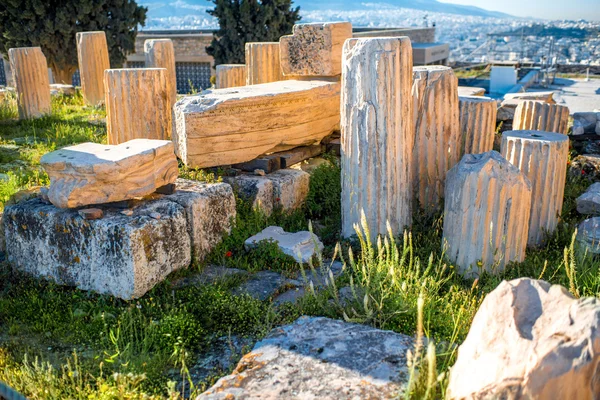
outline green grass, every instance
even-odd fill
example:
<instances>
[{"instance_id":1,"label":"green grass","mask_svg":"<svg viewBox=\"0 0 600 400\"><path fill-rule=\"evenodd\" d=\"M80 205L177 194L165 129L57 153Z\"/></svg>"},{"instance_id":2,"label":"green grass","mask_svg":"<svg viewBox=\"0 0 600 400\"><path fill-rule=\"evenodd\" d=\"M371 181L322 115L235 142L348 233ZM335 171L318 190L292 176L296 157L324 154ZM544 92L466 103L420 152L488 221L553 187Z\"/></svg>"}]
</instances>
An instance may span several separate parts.
<instances>
[{"instance_id":1,"label":"green grass","mask_svg":"<svg viewBox=\"0 0 600 400\"><path fill-rule=\"evenodd\" d=\"M484 274L476 281L463 279L441 253L442 215L415 214L411 231L395 238L389 236L371 244L363 237L353 241L340 241L340 167L334 162L319 167L313 174L306 206L290 214L277 210L270 216L255 211L245 199L237 198L237 216L233 230L205 261L173 274L139 300L129 302L33 279L11 271L8 265L0 263L0 378L32 399L93 398L105 399L180 398L183 382L190 392L201 392L227 371L215 371L215 375L203 381L191 380L190 365L220 337L234 335L258 339L276 326L291 322L301 315L316 315L344 319L423 338L428 336L433 344L418 346L411 357L415 370L407 398L442 398L447 382L447 372L456 357L456 348L465 338L474 315L483 298L503 280L526 276L564 285L576 296L600 296L599 262L577 252L573 245L573 232L583 217L575 211L575 200L590 183L586 178L568 176L562 217L558 228L541 248L529 249L524 263L514 263L498 276ZM246 296L233 296L230 291L245 278L228 278L208 286L194 285L174 289L171 282L196 273L210 263L255 271L268 269L291 275L302 269L272 244L264 243L256 251L245 252L243 241L270 225L280 225L287 231L306 230L310 223L326 244L325 255L346 261L346 273L334 280L323 290L313 292L298 303L277 308L268 300L262 302ZM85 107L79 95L73 98L53 98L53 115L38 120L19 122L11 99L0 107L0 173L7 174L0 181L0 201L4 202L18 190L49 182L39 165L41 155L65 145L86 141L105 142L105 126L89 123L103 116L103 110ZM218 182L220 173L182 169L180 175L189 179ZM327 268L317 257L303 272L311 268ZM350 287L351 295L345 301L340 295L341 287ZM416 374L418 368L427 373Z\"/></svg>"}]
</instances>

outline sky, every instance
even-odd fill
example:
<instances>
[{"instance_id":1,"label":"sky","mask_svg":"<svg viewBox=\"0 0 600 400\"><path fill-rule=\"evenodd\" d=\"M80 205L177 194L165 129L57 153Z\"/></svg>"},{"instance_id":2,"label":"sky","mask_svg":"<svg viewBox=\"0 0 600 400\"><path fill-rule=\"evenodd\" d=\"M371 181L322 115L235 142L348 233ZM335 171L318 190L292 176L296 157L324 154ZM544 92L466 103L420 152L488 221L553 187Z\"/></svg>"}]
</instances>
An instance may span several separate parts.
<instances>
[{"instance_id":1,"label":"sky","mask_svg":"<svg viewBox=\"0 0 600 400\"><path fill-rule=\"evenodd\" d=\"M573 20L584 19L590 21L600 21L600 0L439 0L440 2L475 6L489 10L504 12L515 16L530 17L548 19L569 19Z\"/></svg>"}]
</instances>

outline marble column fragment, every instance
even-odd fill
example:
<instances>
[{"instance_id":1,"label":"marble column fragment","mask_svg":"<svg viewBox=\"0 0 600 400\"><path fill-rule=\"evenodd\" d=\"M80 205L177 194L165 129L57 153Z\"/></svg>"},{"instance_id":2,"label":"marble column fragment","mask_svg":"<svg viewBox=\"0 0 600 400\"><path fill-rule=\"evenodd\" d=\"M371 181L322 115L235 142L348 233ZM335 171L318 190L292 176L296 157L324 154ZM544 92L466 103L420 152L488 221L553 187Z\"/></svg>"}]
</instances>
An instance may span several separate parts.
<instances>
[{"instance_id":1,"label":"marble column fragment","mask_svg":"<svg viewBox=\"0 0 600 400\"><path fill-rule=\"evenodd\" d=\"M51 99L47 61L40 47L25 47L23 48L15 48L9 49L9 57L15 83L16 89L19 118L24 119L36 118L51 113Z\"/></svg>"},{"instance_id":2,"label":"marble column fragment","mask_svg":"<svg viewBox=\"0 0 600 400\"><path fill-rule=\"evenodd\" d=\"M247 85L252 85L272 82L284 80L280 62L280 47L279 42L258 42L254 43L246 43L245 48L245 62L247 73Z\"/></svg>"},{"instance_id":3,"label":"marble column fragment","mask_svg":"<svg viewBox=\"0 0 600 400\"><path fill-rule=\"evenodd\" d=\"M104 71L110 68L109 57L105 31L95 31L93 32L80 32L76 34L79 70L83 97L87 105L95 106L101 104L105 101Z\"/></svg>"},{"instance_id":4,"label":"marble column fragment","mask_svg":"<svg viewBox=\"0 0 600 400\"><path fill-rule=\"evenodd\" d=\"M216 67L216 88L219 89L244 86L246 85L247 76L246 65L244 64L222 64L217 66Z\"/></svg>"},{"instance_id":5,"label":"marble column fragment","mask_svg":"<svg viewBox=\"0 0 600 400\"><path fill-rule=\"evenodd\" d=\"M460 145L459 154L460 159L465 154L476 154L491 151L493 148L496 125L497 104L495 100L487 97L479 96L459 96Z\"/></svg>"},{"instance_id":6,"label":"marble column fragment","mask_svg":"<svg viewBox=\"0 0 600 400\"><path fill-rule=\"evenodd\" d=\"M513 130L532 130L561 133L562 134L567 134L568 130L569 109L565 106L538 101L532 101L528 100L520 102L516 108L513 123Z\"/></svg>"}]
</instances>

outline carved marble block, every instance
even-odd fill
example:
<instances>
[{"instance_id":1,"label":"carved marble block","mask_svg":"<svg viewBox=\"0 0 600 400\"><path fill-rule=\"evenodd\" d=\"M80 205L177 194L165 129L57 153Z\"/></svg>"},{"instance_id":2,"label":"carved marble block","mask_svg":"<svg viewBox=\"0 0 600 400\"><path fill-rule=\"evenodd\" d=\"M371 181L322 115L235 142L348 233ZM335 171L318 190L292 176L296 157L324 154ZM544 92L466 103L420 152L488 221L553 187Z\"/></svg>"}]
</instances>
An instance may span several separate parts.
<instances>
[{"instance_id":1,"label":"carved marble block","mask_svg":"<svg viewBox=\"0 0 600 400\"><path fill-rule=\"evenodd\" d=\"M482 269L495 273L502 271L510 261L523 261L526 249L532 194L531 184L525 175L494 150L483 154L466 154L458 164L449 171L446 179L443 236L443 249L448 258L455 263L462 275L469 277L477 277Z\"/></svg>"},{"instance_id":2,"label":"carved marble block","mask_svg":"<svg viewBox=\"0 0 600 400\"><path fill-rule=\"evenodd\" d=\"M227 165L249 161L262 154L290 149L298 146L316 144L337 129L340 119L340 84L336 82L288 80L263 84L224 89L207 90L198 95L186 97L175 104L176 130L173 137L177 154L188 167L198 168Z\"/></svg>"},{"instance_id":3,"label":"carved marble block","mask_svg":"<svg viewBox=\"0 0 600 400\"><path fill-rule=\"evenodd\" d=\"M522 171L530 180L532 187L532 198L529 227L528 245L533 246L542 245L546 232L551 233L556 229L563 204L569 147L569 141L568 136L559 133L535 131L505 131L502 136L501 154L510 162Z\"/></svg>"},{"instance_id":4,"label":"carved marble block","mask_svg":"<svg viewBox=\"0 0 600 400\"><path fill-rule=\"evenodd\" d=\"M280 46L278 42L257 42L255 43L246 43L245 48L245 62L247 74L247 85L253 85L280 81L285 79L282 73L280 61Z\"/></svg>"},{"instance_id":5,"label":"carved marble block","mask_svg":"<svg viewBox=\"0 0 600 400\"><path fill-rule=\"evenodd\" d=\"M106 104L108 144L117 144L138 138L166 140L171 138L172 127L171 96L169 92L169 87L166 68L141 68L139 69L110 69L105 71Z\"/></svg>"},{"instance_id":6,"label":"carved marble block","mask_svg":"<svg viewBox=\"0 0 600 400\"><path fill-rule=\"evenodd\" d=\"M19 118L24 119L34 118L42 116L51 112L51 99L47 61L40 47L25 47L23 48L13 48L8 50L9 58L16 89Z\"/></svg>"},{"instance_id":7,"label":"carved marble block","mask_svg":"<svg viewBox=\"0 0 600 400\"><path fill-rule=\"evenodd\" d=\"M96 31L92 32L80 32L76 34L79 70L83 97L87 104L95 106L103 103L105 100L104 71L110 68L110 64L106 36L104 31Z\"/></svg>"},{"instance_id":8,"label":"carved marble block","mask_svg":"<svg viewBox=\"0 0 600 400\"><path fill-rule=\"evenodd\" d=\"M222 64L217 66L216 67L216 88L221 89L233 87L245 86L247 78L246 65L244 64Z\"/></svg>"},{"instance_id":9,"label":"carved marble block","mask_svg":"<svg viewBox=\"0 0 600 400\"><path fill-rule=\"evenodd\" d=\"M460 159L465 154L474 154L487 152L493 150L494 139L496 127L497 104L495 100L487 97L479 96L459 96L460 145L459 154Z\"/></svg>"},{"instance_id":10,"label":"carved marble block","mask_svg":"<svg viewBox=\"0 0 600 400\"><path fill-rule=\"evenodd\" d=\"M567 134L568 128L569 111L568 107L556 104L552 104L540 101L525 100L519 103L516 108L513 123L513 130L534 130Z\"/></svg>"},{"instance_id":11,"label":"carved marble block","mask_svg":"<svg viewBox=\"0 0 600 400\"><path fill-rule=\"evenodd\" d=\"M173 43L170 39L149 39L144 42L145 64L146 68L166 68L167 81L169 89L170 101L171 107L177 100L177 86L175 60L175 55Z\"/></svg>"},{"instance_id":12,"label":"carved marble block","mask_svg":"<svg viewBox=\"0 0 600 400\"><path fill-rule=\"evenodd\" d=\"M414 132L411 90L412 78L412 48L408 37L348 39L344 46L342 74L341 129L342 205L342 235L347 238L355 234L355 225L359 224L363 211L371 234L371 239L375 239L377 234L387 235L387 222L395 235L401 233L405 226L410 226L412 219L412 172Z\"/></svg>"},{"instance_id":13,"label":"carved marble block","mask_svg":"<svg viewBox=\"0 0 600 400\"><path fill-rule=\"evenodd\" d=\"M460 151L460 134L458 88L458 81L451 68L442 66L429 66L425 67L414 67L413 72L414 81L413 85L415 145L412 164L415 196L418 200L421 207L427 210L438 207L444 192L444 184L447 171L459 161Z\"/></svg>"},{"instance_id":14,"label":"carved marble block","mask_svg":"<svg viewBox=\"0 0 600 400\"><path fill-rule=\"evenodd\" d=\"M144 196L152 193L162 186L175 182L178 175L178 164L175 156L172 142L160 140L137 139L114 146L91 143L85 143L67 147L44 155L40 162L50 177L50 186L48 197L51 203L60 208L70 208L126 200Z\"/></svg>"},{"instance_id":15,"label":"carved marble block","mask_svg":"<svg viewBox=\"0 0 600 400\"><path fill-rule=\"evenodd\" d=\"M292 35L281 36L280 41L281 66L284 76L337 76L341 75L343 43L352 36L352 24L348 22L328 22L324 23L294 24Z\"/></svg>"}]
</instances>

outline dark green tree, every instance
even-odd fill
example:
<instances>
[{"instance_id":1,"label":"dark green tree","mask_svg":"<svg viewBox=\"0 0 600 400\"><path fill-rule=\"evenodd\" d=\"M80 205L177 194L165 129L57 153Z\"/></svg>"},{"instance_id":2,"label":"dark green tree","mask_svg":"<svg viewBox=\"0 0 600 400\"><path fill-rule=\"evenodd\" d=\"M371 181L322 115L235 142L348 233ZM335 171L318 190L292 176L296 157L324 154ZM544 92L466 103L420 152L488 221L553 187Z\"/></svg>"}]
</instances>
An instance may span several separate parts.
<instances>
[{"instance_id":1,"label":"dark green tree","mask_svg":"<svg viewBox=\"0 0 600 400\"><path fill-rule=\"evenodd\" d=\"M232 63L243 64L245 60L245 42L259 42L278 41L281 36L291 33L294 24L300 20L299 7L292 8L292 0L212 0L215 5L214 9L206 11L211 15L217 18L219 23L219 30L215 32L211 45L207 47L207 53L215 58L215 65Z\"/></svg>"},{"instance_id":2,"label":"dark green tree","mask_svg":"<svg viewBox=\"0 0 600 400\"><path fill-rule=\"evenodd\" d=\"M133 51L139 23L144 26L147 8L139 6L134 0L0 0L0 50L6 58L9 48L39 46L44 54L57 82L71 83L72 75L77 68L76 33L84 31L105 31L108 45L111 67L121 67L127 55Z\"/></svg>"}]
</instances>

